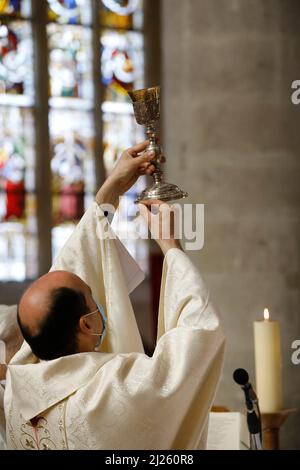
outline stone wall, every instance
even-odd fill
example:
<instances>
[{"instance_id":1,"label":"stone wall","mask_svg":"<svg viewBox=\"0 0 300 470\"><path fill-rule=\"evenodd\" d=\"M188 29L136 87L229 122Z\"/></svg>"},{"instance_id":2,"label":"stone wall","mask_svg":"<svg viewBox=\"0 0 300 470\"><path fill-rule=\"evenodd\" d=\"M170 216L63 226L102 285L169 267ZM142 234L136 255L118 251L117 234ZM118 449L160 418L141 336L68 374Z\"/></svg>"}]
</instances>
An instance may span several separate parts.
<instances>
[{"instance_id":1,"label":"stone wall","mask_svg":"<svg viewBox=\"0 0 300 470\"><path fill-rule=\"evenodd\" d=\"M168 180L179 185L190 193L189 202L205 204L205 246L201 252L190 252L192 258L202 271L221 313L227 337L227 351L225 367L216 402L236 410L244 407L242 393L232 379L232 373L237 366L248 369L254 383L253 321L262 317L264 307L269 307L272 318L280 321L282 336L284 391L285 407L300 407L300 367L291 363L291 342L300 338L300 157L300 106L291 105L291 82L300 78L299 56L300 44L300 1L294 0L161 0L162 46L163 142L167 158L166 171ZM282 432L282 448L300 448L300 412L287 420Z\"/></svg>"}]
</instances>

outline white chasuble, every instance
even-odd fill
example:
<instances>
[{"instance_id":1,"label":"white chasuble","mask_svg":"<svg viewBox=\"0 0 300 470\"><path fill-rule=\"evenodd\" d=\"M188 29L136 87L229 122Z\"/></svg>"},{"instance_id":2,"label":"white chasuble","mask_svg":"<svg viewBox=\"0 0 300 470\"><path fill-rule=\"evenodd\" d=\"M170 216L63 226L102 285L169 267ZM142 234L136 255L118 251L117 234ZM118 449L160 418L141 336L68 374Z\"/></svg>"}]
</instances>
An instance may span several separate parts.
<instances>
[{"instance_id":1,"label":"white chasuble","mask_svg":"<svg viewBox=\"0 0 300 470\"><path fill-rule=\"evenodd\" d=\"M29 347L25 342L8 366L4 399L6 421L7 447L11 449L68 449L72 450L175 449L197 449L205 447L208 414L215 395L223 360L224 338L220 328L219 321L199 273L185 253L178 249L169 250L164 260L160 298L157 343L152 358L144 354L142 343L128 294L128 285L121 266L116 242L105 235L112 230L95 202L86 213L54 264L51 270L67 270L75 273L91 287L94 298L102 304L108 317L108 329L107 336L99 352L77 354L50 361L39 361L31 352Z\"/></svg>"},{"instance_id":2,"label":"white chasuble","mask_svg":"<svg viewBox=\"0 0 300 470\"><path fill-rule=\"evenodd\" d=\"M10 306L4 305L0 305L0 364L6 364L6 347L11 348L11 342L14 342L16 334L17 326L17 305ZM0 370L0 450L6 450L6 440L4 404L4 394L5 380L2 379Z\"/></svg>"}]
</instances>

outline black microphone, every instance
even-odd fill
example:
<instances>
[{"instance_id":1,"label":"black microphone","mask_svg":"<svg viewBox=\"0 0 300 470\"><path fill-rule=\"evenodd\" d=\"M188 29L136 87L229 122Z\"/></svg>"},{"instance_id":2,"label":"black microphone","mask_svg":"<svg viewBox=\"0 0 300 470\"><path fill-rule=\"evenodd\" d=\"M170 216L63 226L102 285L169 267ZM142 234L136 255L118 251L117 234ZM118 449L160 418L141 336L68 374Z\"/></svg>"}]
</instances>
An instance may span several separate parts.
<instances>
[{"instance_id":1,"label":"black microphone","mask_svg":"<svg viewBox=\"0 0 300 470\"><path fill-rule=\"evenodd\" d=\"M235 370L233 374L233 378L236 383L241 386L245 393L246 403L246 405L248 400L252 403L257 403L258 401L257 396L250 382L249 381L249 376L246 370L240 368ZM252 406L251 409L253 408Z\"/></svg>"},{"instance_id":2,"label":"black microphone","mask_svg":"<svg viewBox=\"0 0 300 470\"><path fill-rule=\"evenodd\" d=\"M233 374L233 378L236 383L242 386L247 384L248 382L249 384L249 376L246 370L244 369L238 368L240 369L236 369Z\"/></svg>"},{"instance_id":3,"label":"black microphone","mask_svg":"<svg viewBox=\"0 0 300 470\"><path fill-rule=\"evenodd\" d=\"M245 400L247 408L247 421L248 427L250 434L256 435L261 434L260 413L258 417L256 414L253 405L256 404L259 411L258 400L256 394L253 389L251 384L249 381L249 376L246 370L240 368L235 370L233 374L233 378L236 383L241 386L245 394Z\"/></svg>"}]
</instances>

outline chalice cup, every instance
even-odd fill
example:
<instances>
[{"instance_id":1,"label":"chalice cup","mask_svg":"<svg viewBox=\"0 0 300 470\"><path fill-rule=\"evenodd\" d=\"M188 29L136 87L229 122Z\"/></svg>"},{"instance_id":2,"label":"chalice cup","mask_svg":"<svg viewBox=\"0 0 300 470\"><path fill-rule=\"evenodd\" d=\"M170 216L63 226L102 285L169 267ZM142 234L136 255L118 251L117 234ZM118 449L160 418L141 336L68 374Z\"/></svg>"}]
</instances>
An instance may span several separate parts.
<instances>
[{"instance_id":1,"label":"chalice cup","mask_svg":"<svg viewBox=\"0 0 300 470\"><path fill-rule=\"evenodd\" d=\"M176 185L165 182L163 172L161 168L163 153L161 145L158 142L158 133L157 129L160 118L160 86L150 88L132 91L128 93L132 101L136 120L139 125L146 126L146 131L147 139L150 143L145 151L154 151L154 157L152 163L155 167L153 175L154 180L153 184L145 189L138 197L135 203L138 203L142 201L153 200L171 201L188 197L188 193L182 190Z\"/></svg>"}]
</instances>

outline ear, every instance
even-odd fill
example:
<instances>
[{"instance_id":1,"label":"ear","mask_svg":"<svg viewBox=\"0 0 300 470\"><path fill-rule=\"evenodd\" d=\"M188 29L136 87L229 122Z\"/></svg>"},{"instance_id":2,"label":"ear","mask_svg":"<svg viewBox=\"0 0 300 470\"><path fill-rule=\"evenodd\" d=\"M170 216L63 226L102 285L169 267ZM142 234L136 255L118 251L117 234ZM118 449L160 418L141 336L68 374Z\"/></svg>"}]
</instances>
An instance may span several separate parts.
<instances>
[{"instance_id":1,"label":"ear","mask_svg":"<svg viewBox=\"0 0 300 470\"><path fill-rule=\"evenodd\" d=\"M90 334L90 332L91 328L86 317L81 317L79 321L79 329L80 329L82 333L86 334Z\"/></svg>"}]
</instances>

